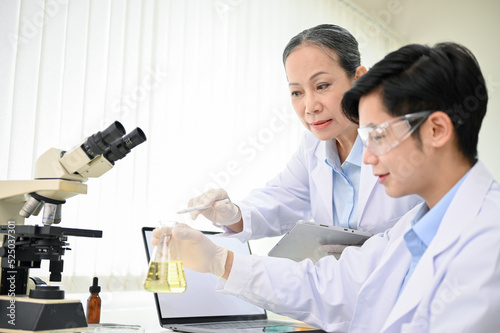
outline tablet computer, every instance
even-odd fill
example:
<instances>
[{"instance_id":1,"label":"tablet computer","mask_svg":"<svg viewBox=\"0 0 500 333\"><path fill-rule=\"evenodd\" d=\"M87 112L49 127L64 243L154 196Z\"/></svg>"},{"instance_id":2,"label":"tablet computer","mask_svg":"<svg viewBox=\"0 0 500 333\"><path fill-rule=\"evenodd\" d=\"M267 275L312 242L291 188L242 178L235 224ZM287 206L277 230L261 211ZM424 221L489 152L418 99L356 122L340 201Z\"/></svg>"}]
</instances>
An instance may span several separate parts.
<instances>
[{"instance_id":1,"label":"tablet computer","mask_svg":"<svg viewBox=\"0 0 500 333\"><path fill-rule=\"evenodd\" d=\"M367 232L335 226L331 226L309 221L301 220L287 233L283 236L277 244L272 248L268 254L269 256L287 258L297 261L301 261L308 258L315 262L329 254L321 248L321 245L326 244L357 245L361 245L373 235Z\"/></svg>"}]
</instances>

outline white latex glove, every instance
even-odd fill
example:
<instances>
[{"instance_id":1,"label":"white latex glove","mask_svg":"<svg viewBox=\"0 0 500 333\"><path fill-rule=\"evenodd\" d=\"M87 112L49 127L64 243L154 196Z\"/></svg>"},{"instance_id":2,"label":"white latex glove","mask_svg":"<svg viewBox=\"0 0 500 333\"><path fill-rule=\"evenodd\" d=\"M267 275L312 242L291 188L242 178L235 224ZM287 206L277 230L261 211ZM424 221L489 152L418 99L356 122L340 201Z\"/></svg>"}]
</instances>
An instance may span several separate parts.
<instances>
[{"instance_id":1,"label":"white latex glove","mask_svg":"<svg viewBox=\"0 0 500 333\"><path fill-rule=\"evenodd\" d=\"M162 234L165 233L172 235L172 239L176 241L179 253L184 266L195 271L203 273L210 273L219 277L223 275L225 271L225 266L228 250L224 248L217 246L198 230L193 229L185 224L180 224L174 228L158 228L153 231L152 245L157 245Z\"/></svg>"},{"instance_id":2,"label":"white latex glove","mask_svg":"<svg viewBox=\"0 0 500 333\"><path fill-rule=\"evenodd\" d=\"M321 247L322 250L328 253L328 255L332 255L337 259L339 259L344 249L348 247L349 246L356 246L354 245L349 245L331 244L325 244L321 245Z\"/></svg>"},{"instance_id":3,"label":"white latex glove","mask_svg":"<svg viewBox=\"0 0 500 333\"><path fill-rule=\"evenodd\" d=\"M190 213L193 220L197 218L199 214L201 214L208 219L213 222L220 225L231 225L239 222L242 217L239 207L235 205L231 202L227 193L224 189L214 189L216 190L211 190L197 197L192 198L188 203L188 207L199 206L197 205L210 206L210 208L202 210L198 210ZM229 203L222 202L219 200L223 200L228 199Z\"/></svg>"}]
</instances>

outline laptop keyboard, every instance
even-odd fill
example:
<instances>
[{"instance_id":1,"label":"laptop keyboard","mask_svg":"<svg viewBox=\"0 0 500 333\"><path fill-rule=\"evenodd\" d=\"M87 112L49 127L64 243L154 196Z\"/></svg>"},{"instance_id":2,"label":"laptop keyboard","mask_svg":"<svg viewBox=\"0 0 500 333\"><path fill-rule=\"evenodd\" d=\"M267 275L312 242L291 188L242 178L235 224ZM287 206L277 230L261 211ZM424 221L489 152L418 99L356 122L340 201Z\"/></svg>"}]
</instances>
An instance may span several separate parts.
<instances>
[{"instance_id":1,"label":"laptop keyboard","mask_svg":"<svg viewBox=\"0 0 500 333\"><path fill-rule=\"evenodd\" d=\"M262 320L243 321L229 322L221 322L202 324L194 324L188 326L193 326L212 329L228 329L232 328L237 329L241 329L257 327L274 326L281 326L285 323L278 321L267 320Z\"/></svg>"}]
</instances>

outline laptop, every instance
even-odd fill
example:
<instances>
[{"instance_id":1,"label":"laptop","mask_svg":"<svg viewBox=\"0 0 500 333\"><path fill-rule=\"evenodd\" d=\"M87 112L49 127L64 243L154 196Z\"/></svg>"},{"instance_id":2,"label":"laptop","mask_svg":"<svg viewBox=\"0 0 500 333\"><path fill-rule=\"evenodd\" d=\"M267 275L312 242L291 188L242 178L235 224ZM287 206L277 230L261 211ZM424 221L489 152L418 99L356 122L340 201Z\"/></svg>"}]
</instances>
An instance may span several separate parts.
<instances>
[{"instance_id":1,"label":"laptop","mask_svg":"<svg viewBox=\"0 0 500 333\"><path fill-rule=\"evenodd\" d=\"M300 220L291 230L287 232L273 248L269 251L268 256L287 258L296 261L301 261L307 258L311 259L315 263L320 259L329 254L321 248L321 245L326 244L357 245L361 245L369 238L373 236L371 233L347 228L317 223L312 221Z\"/></svg>"},{"instance_id":2,"label":"laptop","mask_svg":"<svg viewBox=\"0 0 500 333\"><path fill-rule=\"evenodd\" d=\"M201 273L185 268L185 272L187 284L187 290L182 294L164 293L158 293L154 294L160 325L165 328L181 332L212 332L227 333L278 332L325 332L301 322L274 320L269 320L265 310L231 295L214 291L219 278L207 273ZM242 242L234 238L223 237L217 232L201 231L218 245L240 254L251 254L249 242ZM151 242L153 227L142 227L142 233L148 261L152 253L153 247Z\"/></svg>"}]
</instances>

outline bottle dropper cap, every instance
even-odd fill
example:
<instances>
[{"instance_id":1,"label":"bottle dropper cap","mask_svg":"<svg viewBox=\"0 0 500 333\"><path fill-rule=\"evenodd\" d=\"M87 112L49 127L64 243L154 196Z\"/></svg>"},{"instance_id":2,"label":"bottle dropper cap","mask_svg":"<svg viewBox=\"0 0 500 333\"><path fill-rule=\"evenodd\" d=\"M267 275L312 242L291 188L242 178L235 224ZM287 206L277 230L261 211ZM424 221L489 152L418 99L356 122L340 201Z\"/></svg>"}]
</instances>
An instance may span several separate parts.
<instances>
[{"instance_id":1,"label":"bottle dropper cap","mask_svg":"<svg viewBox=\"0 0 500 333\"><path fill-rule=\"evenodd\" d=\"M98 285L98 277L94 277L93 280L93 285L89 287L89 291L92 293L99 293L101 291L101 287L99 286Z\"/></svg>"}]
</instances>

